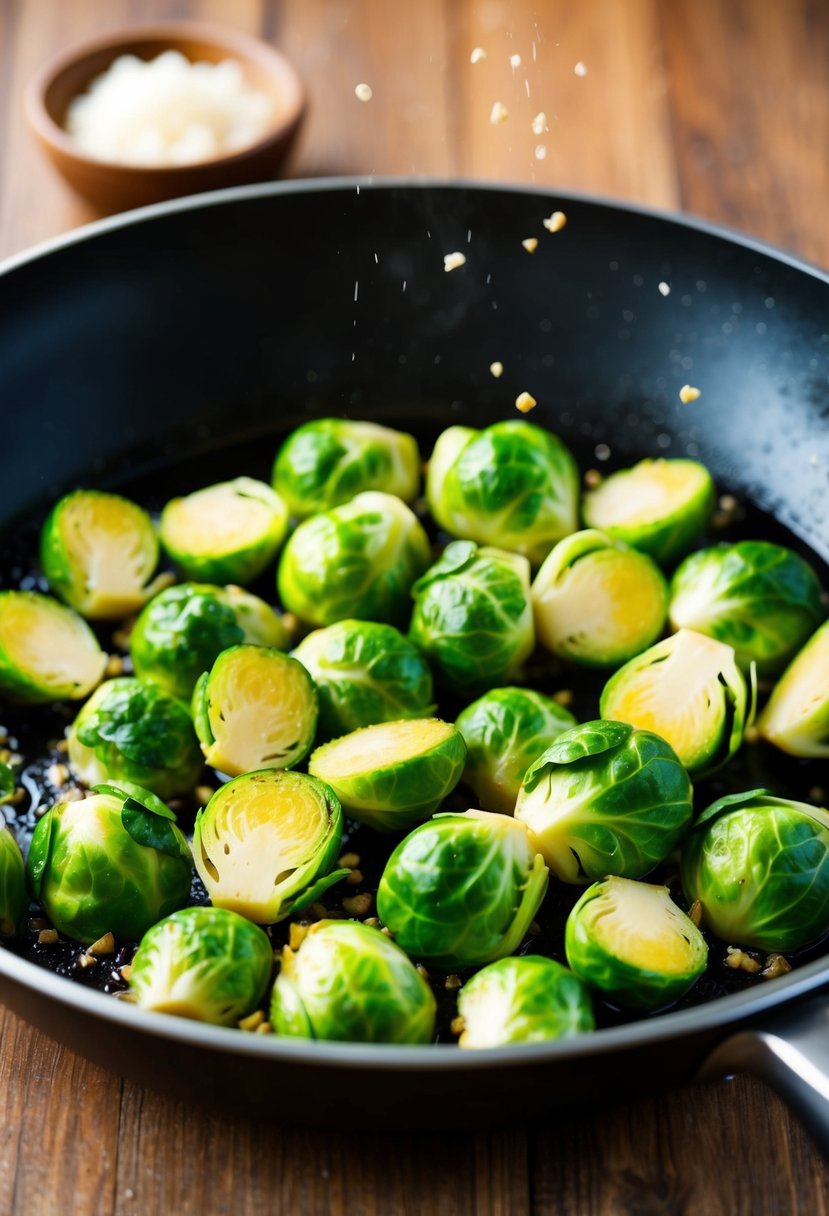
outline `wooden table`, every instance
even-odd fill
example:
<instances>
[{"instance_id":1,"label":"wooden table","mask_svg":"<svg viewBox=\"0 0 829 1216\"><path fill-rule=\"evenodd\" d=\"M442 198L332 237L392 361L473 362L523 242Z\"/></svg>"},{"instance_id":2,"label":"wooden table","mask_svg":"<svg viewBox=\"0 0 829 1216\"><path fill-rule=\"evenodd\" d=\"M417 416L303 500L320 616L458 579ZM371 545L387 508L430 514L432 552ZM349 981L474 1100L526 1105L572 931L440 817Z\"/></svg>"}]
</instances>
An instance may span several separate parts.
<instances>
[{"instance_id":1,"label":"wooden table","mask_svg":"<svg viewBox=\"0 0 829 1216\"><path fill-rule=\"evenodd\" d=\"M95 31L138 19L197 16L262 34L292 54L308 84L313 106L290 166L291 175L425 173L520 181L599 193L710 216L829 265L829 84L829 8L817 0L393 0L11 0L0 0L0 256L94 218L40 159L22 119L21 94L27 78L54 51ZM826 1213L828 1172L806 1135L773 1095L749 1079L683 1091L556 1124L447 1139L279 1129L204 1115L123 1082L63 1050L0 1009L0 1214L263 1213L474 1213L708 1214ZM374 100L362 105L353 94L358 81L372 84ZM489 123L495 100L511 112L503 126ZM529 121L543 109L550 131L534 136ZM480 45L488 57L472 66L469 53Z\"/></svg>"}]
</instances>

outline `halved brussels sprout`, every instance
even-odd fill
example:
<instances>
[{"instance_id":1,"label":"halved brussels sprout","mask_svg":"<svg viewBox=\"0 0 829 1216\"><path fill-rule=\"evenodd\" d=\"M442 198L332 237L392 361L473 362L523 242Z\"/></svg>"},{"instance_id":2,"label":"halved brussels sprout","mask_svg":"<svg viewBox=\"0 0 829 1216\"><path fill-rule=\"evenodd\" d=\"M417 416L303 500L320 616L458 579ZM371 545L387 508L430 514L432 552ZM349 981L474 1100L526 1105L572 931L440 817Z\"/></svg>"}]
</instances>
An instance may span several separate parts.
<instances>
[{"instance_id":1,"label":"halved brussels sprout","mask_svg":"<svg viewBox=\"0 0 829 1216\"><path fill-rule=\"evenodd\" d=\"M668 607L667 583L655 563L645 554L616 541L595 530L583 530L560 541L545 559L532 585L531 594L536 634L543 647L567 660L589 666L618 666L653 644L663 631Z\"/></svg>"},{"instance_id":2,"label":"halved brussels sprout","mask_svg":"<svg viewBox=\"0 0 829 1216\"><path fill-rule=\"evenodd\" d=\"M526 955L501 959L483 968L464 985L459 994L458 1011L464 1023L458 1046L473 1049L493 1047L516 1043L553 1041L592 1031L595 1027L591 996L584 982L562 965L546 957Z\"/></svg>"},{"instance_id":3,"label":"halved brussels sprout","mask_svg":"<svg viewBox=\"0 0 829 1216\"><path fill-rule=\"evenodd\" d=\"M187 578L196 581L246 584L254 580L271 561L285 538L288 528L288 508L276 492L264 483L247 477L239 477L234 480L213 485L167 503L160 519L160 537L163 548Z\"/></svg>"},{"instance_id":4,"label":"halved brussels sprout","mask_svg":"<svg viewBox=\"0 0 829 1216\"><path fill-rule=\"evenodd\" d=\"M610 875L639 879L672 852L693 816L692 787L686 772L670 745L657 735L621 722L600 720L583 724L561 735L527 771L515 808L515 818L527 824L550 870L566 883L585 883Z\"/></svg>"},{"instance_id":5,"label":"halved brussels sprout","mask_svg":"<svg viewBox=\"0 0 829 1216\"><path fill-rule=\"evenodd\" d=\"M0 938L14 936L20 927L28 907L29 900L26 889L25 868L23 858L16 840L4 822L0 813Z\"/></svg>"},{"instance_id":6,"label":"halved brussels sprout","mask_svg":"<svg viewBox=\"0 0 829 1216\"><path fill-rule=\"evenodd\" d=\"M77 490L61 499L51 511L42 529L40 551L42 569L52 588L62 599L83 616L92 619L115 619L137 611L170 579L164 574L151 582L158 561L159 549L155 528L147 512L134 503L118 495L91 490Z\"/></svg>"},{"instance_id":7,"label":"halved brussels sprout","mask_svg":"<svg viewBox=\"0 0 829 1216\"><path fill-rule=\"evenodd\" d=\"M311 777L291 771L268 769L236 777L216 791L196 817L193 845L195 866L213 904L236 912L259 924L271 924L314 902L330 886L349 874L347 869L328 873L338 854L342 837L342 810L332 789Z\"/></svg>"},{"instance_id":8,"label":"halved brussels sprout","mask_svg":"<svg viewBox=\"0 0 829 1216\"><path fill-rule=\"evenodd\" d=\"M368 491L357 495L348 503L303 521L290 537L281 555L277 576L279 594L284 606L310 625L322 626L353 617L398 625L408 617L410 587L428 565L430 557L429 539L416 516L402 500L386 493Z\"/></svg>"},{"instance_id":9,"label":"halved brussels sprout","mask_svg":"<svg viewBox=\"0 0 829 1216\"><path fill-rule=\"evenodd\" d=\"M485 964L515 952L537 913L547 888L548 870L525 825L507 816L472 810L461 814L442 814L417 828L396 847L385 866L377 894L377 912L400 946L409 954L447 969Z\"/></svg>"},{"instance_id":10,"label":"halved brussels sprout","mask_svg":"<svg viewBox=\"0 0 829 1216\"><path fill-rule=\"evenodd\" d=\"M707 526L715 504L715 488L710 474L704 466L691 459L643 459L631 468L620 470L612 474L584 496L582 507L585 523L648 554L661 564L670 565L685 555Z\"/></svg>"},{"instance_id":11,"label":"halved brussels sprout","mask_svg":"<svg viewBox=\"0 0 829 1216\"><path fill-rule=\"evenodd\" d=\"M0 689L15 699L30 703L69 699L84 699L102 679L107 660L93 632L80 616L47 596L32 591L1 591L0 596Z\"/></svg>"},{"instance_id":12,"label":"halved brussels sprout","mask_svg":"<svg viewBox=\"0 0 829 1216\"><path fill-rule=\"evenodd\" d=\"M601 716L606 719L626 722L659 735L670 744L687 770L694 775L707 775L721 766L737 751L754 714L754 694L753 671L750 697L744 676L736 665L733 648L691 630L682 629L630 661L612 676L605 686L600 701Z\"/></svg>"},{"instance_id":13,"label":"halved brussels sprout","mask_svg":"<svg viewBox=\"0 0 829 1216\"><path fill-rule=\"evenodd\" d=\"M56 929L70 938L89 945L111 930L117 939L138 940L156 922L184 906L189 898L193 865L187 841L175 825L175 816L154 794L128 782L97 785L92 795L80 800L55 804L39 821L33 835L26 866L30 887Z\"/></svg>"},{"instance_id":14,"label":"halved brussels sprout","mask_svg":"<svg viewBox=\"0 0 829 1216\"><path fill-rule=\"evenodd\" d=\"M460 780L467 750L460 732L451 724L432 718L378 724L362 728L316 749L309 760L309 773L330 785L350 817L385 832L406 830L428 818Z\"/></svg>"},{"instance_id":15,"label":"halved brussels sprout","mask_svg":"<svg viewBox=\"0 0 829 1216\"><path fill-rule=\"evenodd\" d=\"M795 951L821 938L829 929L829 811L777 796L761 789L723 797L704 810L688 835L682 851L682 884L687 898L702 905L703 923L724 941L771 951Z\"/></svg>"},{"instance_id":16,"label":"halved brussels sprout","mask_svg":"<svg viewBox=\"0 0 829 1216\"><path fill-rule=\"evenodd\" d=\"M415 646L394 627L376 622L346 620L311 632L292 653L311 674L319 694L318 738L323 741L375 723L428 716L434 711L432 677L428 664Z\"/></svg>"},{"instance_id":17,"label":"halved brussels sprout","mask_svg":"<svg viewBox=\"0 0 829 1216\"><path fill-rule=\"evenodd\" d=\"M753 660L760 675L777 674L825 617L820 582L808 563L784 546L762 541L746 541L702 550L689 556L675 572L671 585L670 618L673 629L690 628L734 647L738 664L745 670Z\"/></svg>"},{"instance_id":18,"label":"halved brussels sprout","mask_svg":"<svg viewBox=\"0 0 829 1216\"><path fill-rule=\"evenodd\" d=\"M527 421L511 420L497 423L482 430L454 425L439 436L429 463L426 490L430 511L440 526L453 535L522 554L537 566L556 542L578 528L578 470L572 455L557 436Z\"/></svg>"},{"instance_id":19,"label":"halved brussels sprout","mask_svg":"<svg viewBox=\"0 0 829 1216\"><path fill-rule=\"evenodd\" d=\"M483 810L512 815L524 775L531 764L561 733L576 725L575 716L551 698L527 688L503 687L491 690L462 711L455 723L467 746L467 757L462 780L474 791Z\"/></svg>"},{"instance_id":20,"label":"halved brussels sprout","mask_svg":"<svg viewBox=\"0 0 829 1216\"><path fill-rule=\"evenodd\" d=\"M267 935L261 928L233 912L214 907L188 907L155 924L143 937L131 965L130 990L140 1008L216 1025L231 1026L258 1007L265 993L273 968L273 948Z\"/></svg>"},{"instance_id":21,"label":"halved brussels sprout","mask_svg":"<svg viewBox=\"0 0 829 1216\"><path fill-rule=\"evenodd\" d=\"M110 780L133 781L164 799L184 794L194 787L204 764L186 704L156 686L131 677L121 677L104 682L81 709L68 735L68 755L70 764L78 779L89 786Z\"/></svg>"},{"instance_id":22,"label":"halved brussels sprout","mask_svg":"<svg viewBox=\"0 0 829 1216\"><path fill-rule=\"evenodd\" d=\"M208 669L223 650L243 642L249 642L283 649L288 643L287 630L275 612L260 599L237 588L187 583L169 588L155 597L140 614L130 637L130 651L137 676L159 685L169 693L189 702L198 677Z\"/></svg>"},{"instance_id":23,"label":"halved brussels sprout","mask_svg":"<svg viewBox=\"0 0 829 1216\"><path fill-rule=\"evenodd\" d=\"M449 692L464 697L476 696L513 676L534 649L534 631L529 595L530 564L525 557L498 549L480 548L471 541L452 541L438 561L412 587L415 604L408 635L429 660L438 682Z\"/></svg>"},{"instance_id":24,"label":"halved brussels sprout","mask_svg":"<svg viewBox=\"0 0 829 1216\"><path fill-rule=\"evenodd\" d=\"M758 729L761 736L776 747L795 756L810 758L829 758L829 622L826 622L812 637L794 659L778 681L758 722Z\"/></svg>"},{"instance_id":25,"label":"halved brussels sprout","mask_svg":"<svg viewBox=\"0 0 829 1216\"><path fill-rule=\"evenodd\" d=\"M313 743L317 721L317 693L312 679L302 664L277 649L245 644L224 649L210 670L201 676L194 691L192 705L194 723L207 763L221 772L232 776L267 768L290 768L304 758Z\"/></svg>"},{"instance_id":26,"label":"halved brussels sprout","mask_svg":"<svg viewBox=\"0 0 829 1216\"><path fill-rule=\"evenodd\" d=\"M610 877L589 887L571 910L565 927L565 946L568 963L574 972L612 1004L624 1009L652 1012L673 1004L693 986L706 968L708 947L700 931L673 901L667 888L618 877Z\"/></svg>"},{"instance_id":27,"label":"halved brussels sprout","mask_svg":"<svg viewBox=\"0 0 829 1216\"><path fill-rule=\"evenodd\" d=\"M281 967L272 995L270 1020L277 1034L324 1040L418 1044L432 1041L437 1003L425 979L402 950L378 929L353 921L321 921L312 925L295 953L288 946L283 949Z\"/></svg>"},{"instance_id":28,"label":"halved brussels sprout","mask_svg":"<svg viewBox=\"0 0 829 1216\"><path fill-rule=\"evenodd\" d=\"M304 424L290 434L278 452L273 471L273 485L288 505L292 514L301 518L339 506L363 491L377 490L411 501L417 496L420 478L420 457L416 441L411 435L374 423L335 418L323 418Z\"/></svg>"}]
</instances>

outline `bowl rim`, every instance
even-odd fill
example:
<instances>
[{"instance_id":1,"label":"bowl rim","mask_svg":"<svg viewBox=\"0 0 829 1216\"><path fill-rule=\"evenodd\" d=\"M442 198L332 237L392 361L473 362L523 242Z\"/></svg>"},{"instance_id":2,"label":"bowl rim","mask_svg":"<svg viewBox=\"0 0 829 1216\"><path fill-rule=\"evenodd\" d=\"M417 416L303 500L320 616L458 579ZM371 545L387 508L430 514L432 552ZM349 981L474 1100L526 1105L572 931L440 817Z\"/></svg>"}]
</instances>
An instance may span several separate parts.
<instances>
[{"instance_id":1,"label":"bowl rim","mask_svg":"<svg viewBox=\"0 0 829 1216\"><path fill-rule=\"evenodd\" d=\"M173 179L177 175L205 172L247 161L285 138L300 121L308 105L307 90L295 65L286 54L257 36L209 22L172 20L149 22L120 27L78 42L58 52L43 64L28 81L24 93L24 113L31 128L42 141L77 164L102 172L116 173L136 180L151 174ZM259 139L233 152L181 164L136 164L94 157L81 150L75 140L52 117L45 100L48 89L68 69L101 52L126 53L130 44L139 41L159 41L159 54L165 49L173 49L173 42L195 40L212 44L245 63L255 62L262 66L270 77L286 84L285 107L276 123Z\"/></svg>"}]
</instances>

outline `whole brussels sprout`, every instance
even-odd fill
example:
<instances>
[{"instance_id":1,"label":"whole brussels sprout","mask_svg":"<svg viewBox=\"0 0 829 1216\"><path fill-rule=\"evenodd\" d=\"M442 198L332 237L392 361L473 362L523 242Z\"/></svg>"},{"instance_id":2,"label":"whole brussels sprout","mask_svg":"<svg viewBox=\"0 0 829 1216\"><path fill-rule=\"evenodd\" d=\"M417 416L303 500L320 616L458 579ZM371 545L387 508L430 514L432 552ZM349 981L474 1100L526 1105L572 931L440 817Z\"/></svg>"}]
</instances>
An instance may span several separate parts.
<instances>
[{"instance_id":1,"label":"whole brussels sprout","mask_svg":"<svg viewBox=\"0 0 829 1216\"><path fill-rule=\"evenodd\" d=\"M760 789L721 798L703 811L683 845L681 873L687 899L701 903L703 923L724 941L771 951L794 951L817 940L829 930L829 811L775 796L768 791Z\"/></svg>"},{"instance_id":2,"label":"whole brussels sprout","mask_svg":"<svg viewBox=\"0 0 829 1216\"><path fill-rule=\"evenodd\" d=\"M446 969L485 964L513 953L519 946L545 896L548 880L548 870L525 825L505 816L472 810L462 814L442 814L417 828L396 847L386 864L377 893L377 913L406 953Z\"/></svg>"},{"instance_id":3,"label":"whole brussels sprout","mask_svg":"<svg viewBox=\"0 0 829 1216\"><path fill-rule=\"evenodd\" d=\"M317 724L317 693L312 679L302 664L278 650L256 645L244 644L222 651L209 671L201 676L194 691L192 703L194 723L207 763L223 773L233 776L265 768L289 768L299 763L311 749Z\"/></svg>"},{"instance_id":4,"label":"whole brussels sprout","mask_svg":"<svg viewBox=\"0 0 829 1216\"><path fill-rule=\"evenodd\" d=\"M776 747L795 756L809 758L829 758L829 622L826 622L813 636L792 661L774 688L758 723L758 729L761 736Z\"/></svg>"},{"instance_id":5,"label":"whole brussels sprout","mask_svg":"<svg viewBox=\"0 0 829 1216\"><path fill-rule=\"evenodd\" d=\"M68 756L71 767L78 779L89 786L108 781L126 779L150 790L163 799L186 793L194 786L202 770L203 762L189 713L185 704L156 686L130 676L105 681L85 704L75 720L68 735Z\"/></svg>"},{"instance_id":6,"label":"whole brussels sprout","mask_svg":"<svg viewBox=\"0 0 829 1216\"><path fill-rule=\"evenodd\" d=\"M175 816L154 794L128 782L99 785L85 800L57 803L37 823L26 862L30 887L56 929L76 941L89 945L111 930L117 939L137 940L159 920L184 906L189 896L192 874L192 859L186 839L175 825Z\"/></svg>"},{"instance_id":7,"label":"whole brussels sprout","mask_svg":"<svg viewBox=\"0 0 829 1216\"><path fill-rule=\"evenodd\" d=\"M526 688L504 687L491 690L462 711L455 723L467 746L467 758L462 780L474 791L483 810L512 815L524 775L531 764L561 733L576 725L576 717L550 697Z\"/></svg>"},{"instance_id":8,"label":"whole brussels sprout","mask_svg":"<svg viewBox=\"0 0 829 1216\"><path fill-rule=\"evenodd\" d=\"M239 477L234 480L213 485L168 502L161 515L160 536L162 546L187 579L212 583L249 584L267 567L284 540L288 529L288 508L281 498L265 483L246 477Z\"/></svg>"},{"instance_id":9,"label":"whole brussels sprout","mask_svg":"<svg viewBox=\"0 0 829 1216\"><path fill-rule=\"evenodd\" d=\"M416 647L393 626L367 621L345 620L308 634L292 653L310 673L317 687L319 698L318 740L324 741L376 723L429 716L434 710L431 669Z\"/></svg>"},{"instance_id":10,"label":"whole brussels sprout","mask_svg":"<svg viewBox=\"0 0 829 1216\"><path fill-rule=\"evenodd\" d=\"M265 993L273 967L273 948L267 935L261 928L233 912L214 907L189 907L172 914L149 929L142 939L131 966L130 990L140 1008L222 1026L231 1026L257 1008Z\"/></svg>"},{"instance_id":11,"label":"whole brussels sprout","mask_svg":"<svg viewBox=\"0 0 829 1216\"><path fill-rule=\"evenodd\" d=\"M496 549L480 548L471 541L452 541L438 561L412 587L415 603L408 636L429 660L438 682L449 692L462 697L476 696L511 677L532 652L534 645L533 619L529 599L529 562L522 556Z\"/></svg>"},{"instance_id":12,"label":"whole brussels sprout","mask_svg":"<svg viewBox=\"0 0 829 1216\"><path fill-rule=\"evenodd\" d=\"M496 423L480 431L469 427L454 426L443 432L437 441L429 463L426 494L431 513L440 526L455 536L523 554L537 566L556 542L577 528L579 475L575 461L566 447L555 435L526 421L511 420Z\"/></svg>"},{"instance_id":13,"label":"whole brussels sprout","mask_svg":"<svg viewBox=\"0 0 829 1216\"><path fill-rule=\"evenodd\" d=\"M568 915L565 931L565 946L568 963L574 972L612 1004L624 1009L652 1012L673 1004L693 986L706 968L708 947L700 931L672 900L668 888L613 876L589 886Z\"/></svg>"},{"instance_id":14,"label":"whole brussels sprout","mask_svg":"<svg viewBox=\"0 0 829 1216\"><path fill-rule=\"evenodd\" d=\"M777 674L826 616L818 577L806 561L784 546L762 541L746 541L702 550L685 559L672 578L669 616L674 629L690 628L734 647L738 664L746 670L753 660L760 675Z\"/></svg>"},{"instance_id":15,"label":"whole brussels sprout","mask_svg":"<svg viewBox=\"0 0 829 1216\"><path fill-rule=\"evenodd\" d=\"M140 614L131 635L129 646L136 675L158 685L173 696L189 701L198 677L210 667L222 651L243 641L284 649L288 642L287 630L276 613L261 600L238 588L186 583L165 590L155 597Z\"/></svg>"},{"instance_id":16,"label":"whole brussels sprout","mask_svg":"<svg viewBox=\"0 0 829 1216\"><path fill-rule=\"evenodd\" d=\"M527 955L502 959L483 968L462 987L458 1000L458 1010L463 1023L459 1047L475 1049L519 1043L554 1041L593 1031L595 1024L590 994L584 982L562 965L546 957Z\"/></svg>"},{"instance_id":17,"label":"whole brussels sprout","mask_svg":"<svg viewBox=\"0 0 829 1216\"><path fill-rule=\"evenodd\" d=\"M276 1033L295 1037L360 1042L422 1044L433 1039L436 1008L434 995L423 977L401 949L378 929L353 921L322 921L311 926L296 952L285 946L280 971L273 991L270 1019Z\"/></svg>"},{"instance_id":18,"label":"whole brussels sprout","mask_svg":"<svg viewBox=\"0 0 829 1216\"><path fill-rule=\"evenodd\" d=\"M410 435L375 423L335 418L323 418L306 423L292 432L284 442L277 455L273 472L273 486L288 505L292 514L301 518L344 504L363 491L377 490L411 502L417 496L420 478L420 457L416 440Z\"/></svg>"},{"instance_id":19,"label":"whole brussels sprout","mask_svg":"<svg viewBox=\"0 0 829 1216\"><path fill-rule=\"evenodd\" d=\"M715 504L715 488L710 474L704 466L691 459L643 459L631 468L618 470L584 495L582 510L585 523L648 554L662 565L670 565L685 555L707 526Z\"/></svg>"},{"instance_id":20,"label":"whole brussels sprout","mask_svg":"<svg viewBox=\"0 0 829 1216\"><path fill-rule=\"evenodd\" d=\"M689 773L700 776L709 774L724 764L738 749L754 714L753 670L751 698L744 677L736 664L733 648L691 630L682 629L633 659L611 676L601 695L600 710L602 718L625 722L659 735L670 744Z\"/></svg>"},{"instance_id":21,"label":"whole brussels sprout","mask_svg":"<svg viewBox=\"0 0 829 1216\"><path fill-rule=\"evenodd\" d=\"M562 658L585 666L616 667L652 645L662 633L667 613L668 593L664 577L650 557L592 529L575 533L559 542L545 559L532 585L531 594L536 634L542 645Z\"/></svg>"},{"instance_id":22,"label":"whole brussels sprout","mask_svg":"<svg viewBox=\"0 0 829 1216\"><path fill-rule=\"evenodd\" d=\"M215 792L205 808L196 817L193 846L196 869L214 906L230 909L259 924L272 924L313 903L328 887L350 873L345 868L328 873L339 852L342 836L342 810L334 792L320 780L288 770L265 769L234 778Z\"/></svg>"},{"instance_id":23,"label":"whole brussels sprout","mask_svg":"<svg viewBox=\"0 0 829 1216\"><path fill-rule=\"evenodd\" d=\"M5 825L0 813L0 938L14 936L21 925L29 904L26 888L25 869L23 858L15 838Z\"/></svg>"},{"instance_id":24,"label":"whole brussels sprout","mask_svg":"<svg viewBox=\"0 0 829 1216\"><path fill-rule=\"evenodd\" d=\"M303 521L291 536L282 552L277 575L278 591L284 607L311 625L322 626L353 617L399 625L407 618L411 585L428 565L431 553L428 538L418 519L402 500L386 493L368 491L357 495L348 503Z\"/></svg>"},{"instance_id":25,"label":"whole brussels sprout","mask_svg":"<svg viewBox=\"0 0 829 1216\"><path fill-rule=\"evenodd\" d=\"M93 632L79 615L48 597L34 591L0 591L0 691L21 702L36 703L58 700L84 699L102 679L108 661Z\"/></svg>"},{"instance_id":26,"label":"whole brussels sprout","mask_svg":"<svg viewBox=\"0 0 829 1216\"><path fill-rule=\"evenodd\" d=\"M346 813L352 818L385 832L406 830L428 818L461 779L466 753L463 737L453 725L433 718L385 723L365 727L315 749L309 761L309 773L325 782L333 789Z\"/></svg>"},{"instance_id":27,"label":"whole brussels sprout","mask_svg":"<svg viewBox=\"0 0 829 1216\"><path fill-rule=\"evenodd\" d=\"M155 529L148 513L134 503L120 496L93 490L77 490L61 499L50 512L41 532L40 555L43 572L57 595L83 616L90 619L116 619L137 611L171 578L163 574L151 582L158 560L159 548Z\"/></svg>"},{"instance_id":28,"label":"whole brussels sprout","mask_svg":"<svg viewBox=\"0 0 829 1216\"><path fill-rule=\"evenodd\" d=\"M692 787L686 772L672 748L659 735L619 722L601 720L585 723L560 735L527 771L515 808L515 817L527 825L552 872L565 882L584 883L609 875L640 879L672 852L693 816Z\"/></svg>"}]
</instances>

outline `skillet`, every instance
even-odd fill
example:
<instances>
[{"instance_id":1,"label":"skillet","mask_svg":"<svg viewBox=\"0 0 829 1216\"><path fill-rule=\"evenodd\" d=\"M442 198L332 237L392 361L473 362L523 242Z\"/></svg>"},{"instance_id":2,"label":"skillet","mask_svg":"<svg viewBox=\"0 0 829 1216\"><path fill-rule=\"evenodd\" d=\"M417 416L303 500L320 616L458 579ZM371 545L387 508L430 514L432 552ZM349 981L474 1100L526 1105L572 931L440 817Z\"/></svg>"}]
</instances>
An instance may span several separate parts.
<instances>
[{"instance_id":1,"label":"skillet","mask_svg":"<svg viewBox=\"0 0 829 1216\"><path fill-rule=\"evenodd\" d=\"M223 448L242 444L271 456L281 435L309 417L338 412L408 427L427 439L452 422L482 425L510 415L517 393L528 389L540 402L533 419L560 433L585 468L605 443L616 465L647 455L691 455L708 464L719 484L768 512L825 560L829 555L826 497L829 462L829 277L790 257L708 224L586 198L475 184L347 179L250 187L174 202L102 222L7 262L0 275L0 407L4 436L0 493L0 526L9 553L18 524L74 484L162 484L165 467L188 458L221 461ZM632 1098L664 1086L747 1068L765 1077L795 1104L825 1152L829 1141L829 957L806 962L787 976L702 1004L562 1043L464 1053L443 1045L419 1048L283 1041L146 1014L0 950L0 1000L66 1046L121 1074L179 1097L269 1117L276 1105L306 1123L335 1123L345 1094L352 1124L396 1128L476 1126L534 1117L594 1101ZM541 220L557 208L569 217L563 232L547 234ZM677 389L687 381L703 389L693 408L680 404ZM442 257L460 249L467 265L446 275ZM538 253L528 256L519 242L538 234ZM496 358L506 369L498 381L487 370Z\"/></svg>"}]
</instances>

